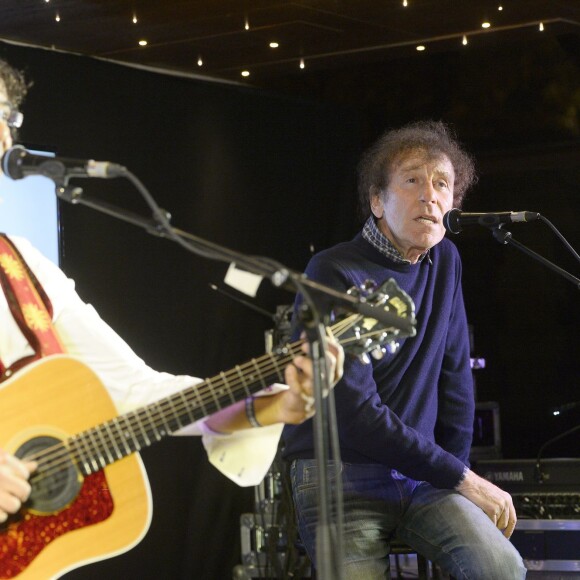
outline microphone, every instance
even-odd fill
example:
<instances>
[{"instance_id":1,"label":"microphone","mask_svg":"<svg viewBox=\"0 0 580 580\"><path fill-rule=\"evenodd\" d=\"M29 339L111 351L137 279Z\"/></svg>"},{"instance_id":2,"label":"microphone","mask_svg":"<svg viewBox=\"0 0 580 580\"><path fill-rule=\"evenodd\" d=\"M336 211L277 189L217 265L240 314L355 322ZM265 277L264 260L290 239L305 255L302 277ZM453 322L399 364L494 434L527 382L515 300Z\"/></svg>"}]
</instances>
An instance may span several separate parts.
<instances>
[{"instance_id":1,"label":"microphone","mask_svg":"<svg viewBox=\"0 0 580 580\"><path fill-rule=\"evenodd\" d=\"M446 230L451 233L456 234L461 233L463 226L475 224L490 227L495 227L501 224L517 222L527 222L536 220L540 217L540 213L526 211L516 212L501 212L479 213L466 213L454 208L446 213L443 217L443 224Z\"/></svg>"},{"instance_id":2,"label":"microphone","mask_svg":"<svg viewBox=\"0 0 580 580\"><path fill-rule=\"evenodd\" d=\"M8 177L14 180L20 179L33 175L39 175L44 176L60 184L73 177L88 178L92 177L105 178L113 178L126 174L126 167L108 162L102 162L91 160L81 160L35 154L30 152L20 145L15 145L6 151L3 156L1 165L3 173Z\"/></svg>"}]
</instances>

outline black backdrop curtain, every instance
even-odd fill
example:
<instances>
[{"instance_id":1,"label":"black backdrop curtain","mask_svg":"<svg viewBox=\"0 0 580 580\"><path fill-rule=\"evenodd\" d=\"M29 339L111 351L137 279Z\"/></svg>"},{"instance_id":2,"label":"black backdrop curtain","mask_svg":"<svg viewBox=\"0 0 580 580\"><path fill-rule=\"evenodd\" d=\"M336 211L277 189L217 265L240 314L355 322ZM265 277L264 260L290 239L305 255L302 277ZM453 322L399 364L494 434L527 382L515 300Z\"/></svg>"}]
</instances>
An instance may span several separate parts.
<instances>
[{"instance_id":1,"label":"black backdrop curtain","mask_svg":"<svg viewBox=\"0 0 580 580\"><path fill-rule=\"evenodd\" d=\"M480 55L436 56L427 65L431 74L448 69L447 82L408 91L423 74L422 65L405 63L395 69L396 87L381 70L386 104L379 110L340 106L243 87L154 73L87 58L6 44L0 46L0 55L28 73L34 84L24 108L26 119L21 135L24 144L53 148L59 155L115 161L126 166L146 184L160 205L172 213L174 226L237 250L271 257L302 271L311 252L351 237L359 226L355 213L355 166L361 151L383 128L426 117L455 121L459 134L480 161L481 181L464 206L466 211L531 210L545 214L578 247L579 139L572 132L564 142L539 133L533 143L521 117L516 126L491 121L506 111L480 108L472 93L483 81L479 96L498 94L518 77L520 55L514 49L503 69L486 74ZM209 288L209 284L220 284L227 266L193 256L171 243L85 208L66 204L62 206L63 270L76 280L78 290L153 368L207 377L264 351L263 333L273 322ZM550 407L579 399L580 359L578 289L516 251L492 240L489 232L473 229L455 237L464 261L464 295L475 338L475 355L485 357L488 366L476 374L479 400L500 402L504 456L533 457L543 442L579 422L577 413L555 418L549 414ZM154 493L154 518L147 538L125 555L69 574L70 578L115 577L229 579L233 565L239 563L239 514L253 509L252 491L236 487L208 465L199 440L173 438L142 453ZM513 231L519 240L578 276L577 265L547 228L531 224ZM84 192L147 214L145 206L128 181L83 181ZM292 301L292 296L265 285L259 291L257 304L269 310ZM550 456L578 456L577 437L552 446ZM477 141L483 126L494 138ZM516 142L519 129L528 141ZM558 68L542 67L544 76Z\"/></svg>"}]
</instances>

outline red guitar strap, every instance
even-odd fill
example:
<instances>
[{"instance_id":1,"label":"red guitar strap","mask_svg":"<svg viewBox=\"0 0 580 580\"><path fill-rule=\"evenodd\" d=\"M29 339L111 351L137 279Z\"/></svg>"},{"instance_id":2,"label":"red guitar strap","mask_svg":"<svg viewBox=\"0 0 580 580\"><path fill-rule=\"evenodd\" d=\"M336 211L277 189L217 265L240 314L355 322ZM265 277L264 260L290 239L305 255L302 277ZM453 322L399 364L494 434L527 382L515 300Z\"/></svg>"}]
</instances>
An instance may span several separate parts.
<instances>
[{"instance_id":1,"label":"red guitar strap","mask_svg":"<svg viewBox=\"0 0 580 580\"><path fill-rule=\"evenodd\" d=\"M18 361L6 369L0 360L0 370L3 379L11 375L14 371L39 358L53 354L66 352L52 323L52 316L53 312L51 302L35 276L26 263L18 250L12 243L5 234L0 234L0 281L12 314L20 329L36 353Z\"/></svg>"}]
</instances>

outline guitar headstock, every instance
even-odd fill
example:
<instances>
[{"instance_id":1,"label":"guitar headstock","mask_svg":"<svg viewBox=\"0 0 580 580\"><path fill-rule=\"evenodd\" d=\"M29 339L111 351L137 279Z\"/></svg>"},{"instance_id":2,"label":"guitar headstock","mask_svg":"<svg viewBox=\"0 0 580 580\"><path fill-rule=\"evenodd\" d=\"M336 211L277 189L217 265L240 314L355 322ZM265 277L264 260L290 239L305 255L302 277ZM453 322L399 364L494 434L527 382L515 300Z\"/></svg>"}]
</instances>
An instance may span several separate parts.
<instances>
[{"instance_id":1,"label":"guitar headstock","mask_svg":"<svg viewBox=\"0 0 580 580\"><path fill-rule=\"evenodd\" d=\"M342 345L345 351L359 357L365 363L371 362L367 353L378 359L382 358L387 351L391 353L395 352L399 345L397 339L414 336L416 332L415 328L414 303L410 296L400 288L394 279L390 278L379 287L372 281L368 281L360 288L352 287L348 293L373 306L395 314L412 325L410 331L404 331L393 326L387 328L373 318L364 316L360 314L348 314L331 327L333 334Z\"/></svg>"}]
</instances>

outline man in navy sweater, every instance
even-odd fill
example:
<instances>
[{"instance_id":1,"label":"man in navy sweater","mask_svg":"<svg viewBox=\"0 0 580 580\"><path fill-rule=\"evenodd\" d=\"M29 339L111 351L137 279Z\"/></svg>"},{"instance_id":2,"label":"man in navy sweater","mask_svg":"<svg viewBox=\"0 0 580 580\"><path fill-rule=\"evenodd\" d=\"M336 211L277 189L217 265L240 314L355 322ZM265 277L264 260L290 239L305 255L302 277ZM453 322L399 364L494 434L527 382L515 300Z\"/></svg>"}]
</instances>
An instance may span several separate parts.
<instances>
[{"instance_id":1,"label":"man in navy sweater","mask_svg":"<svg viewBox=\"0 0 580 580\"><path fill-rule=\"evenodd\" d=\"M389 541L398 537L458 579L504 580L524 578L526 573L521 557L509 541L517 520L511 496L468 469L474 413L474 401L466 317L461 285L461 263L456 247L444 236L443 215L449 210L460 205L467 189L475 180L474 164L445 125L439 122L418 122L384 134L364 155L359 166L359 191L361 208L368 218L361 232L354 239L314 255L306 270L308 277L343 291L371 279L379 284L392 277L416 304L417 336L401 341L399 350L369 364L353 359L346 362L344 376L335 391L344 491L344 567L347 580L389 578ZM292 484L301 537L315 566L316 562L317 473L313 447L312 421L285 428L285 456L291 463Z\"/></svg>"}]
</instances>

